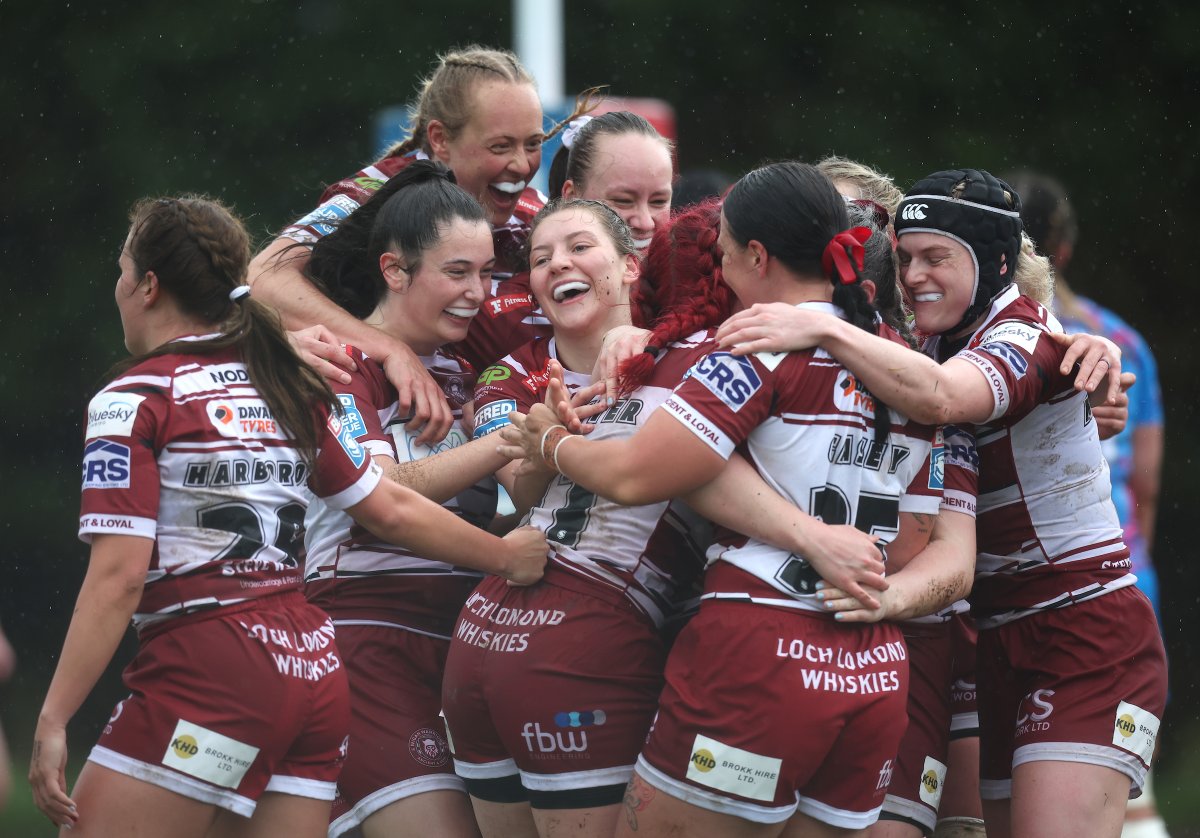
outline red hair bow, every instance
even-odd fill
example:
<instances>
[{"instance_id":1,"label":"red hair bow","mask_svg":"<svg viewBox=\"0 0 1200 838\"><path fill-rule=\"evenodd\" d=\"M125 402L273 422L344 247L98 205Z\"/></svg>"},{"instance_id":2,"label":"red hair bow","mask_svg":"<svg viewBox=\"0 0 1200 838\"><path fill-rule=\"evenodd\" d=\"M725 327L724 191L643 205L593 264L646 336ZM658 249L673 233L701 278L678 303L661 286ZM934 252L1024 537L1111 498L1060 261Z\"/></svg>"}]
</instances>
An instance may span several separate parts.
<instances>
[{"instance_id":1,"label":"red hair bow","mask_svg":"<svg viewBox=\"0 0 1200 838\"><path fill-rule=\"evenodd\" d=\"M842 284L852 284L859 279L854 269L855 265L859 272L863 270L865 251L864 245L873 233L870 227L860 226L839 233L832 238L825 248L822 258L822 267L828 277L838 280ZM836 277L833 272L835 265L837 270ZM852 257L854 264L850 263Z\"/></svg>"}]
</instances>

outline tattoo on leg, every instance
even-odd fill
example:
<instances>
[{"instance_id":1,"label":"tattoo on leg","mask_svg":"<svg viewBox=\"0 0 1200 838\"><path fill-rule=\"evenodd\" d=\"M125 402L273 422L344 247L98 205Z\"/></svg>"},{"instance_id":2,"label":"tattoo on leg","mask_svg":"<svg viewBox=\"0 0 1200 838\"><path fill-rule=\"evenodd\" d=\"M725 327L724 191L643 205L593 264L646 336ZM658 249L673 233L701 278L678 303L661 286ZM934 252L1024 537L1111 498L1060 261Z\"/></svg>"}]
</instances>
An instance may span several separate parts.
<instances>
[{"instance_id":1,"label":"tattoo on leg","mask_svg":"<svg viewBox=\"0 0 1200 838\"><path fill-rule=\"evenodd\" d=\"M645 811L656 794L656 789L643 781L635 774L626 788L622 804L630 831L638 832L638 813Z\"/></svg>"}]
</instances>

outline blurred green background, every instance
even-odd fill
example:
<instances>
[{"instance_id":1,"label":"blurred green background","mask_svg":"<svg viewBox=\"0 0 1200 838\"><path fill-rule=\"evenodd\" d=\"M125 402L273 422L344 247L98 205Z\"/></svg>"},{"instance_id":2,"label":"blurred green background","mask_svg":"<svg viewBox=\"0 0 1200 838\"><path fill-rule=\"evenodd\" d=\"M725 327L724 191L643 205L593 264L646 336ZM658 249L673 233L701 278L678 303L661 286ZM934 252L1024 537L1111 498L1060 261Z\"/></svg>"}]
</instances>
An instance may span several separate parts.
<instances>
[{"instance_id":1,"label":"blurred green background","mask_svg":"<svg viewBox=\"0 0 1200 838\"><path fill-rule=\"evenodd\" d=\"M1028 165L1058 176L1072 193L1083 231L1071 273L1074 288L1117 310L1149 339L1160 363L1167 419L1167 442L1156 558L1162 579L1172 685L1158 778L1162 807L1175 835L1200 835L1200 700L1194 692L1200 665L1194 644L1200 580L1187 572L1188 512L1200 499L1192 469L1200 450L1195 435L1197 306L1188 289L1196 257L1200 10L1195 4L1129 3L1108 10L1077 3L758 3L578 0L566 6L567 90L608 83L617 95L661 97L676 107L682 168L716 167L736 175L767 159L842 154L880 166L904 185L935 169L961 165L1001 171ZM511 47L512 13L507 3L401 4L362 0L40 3L0 0L4 71L0 87L0 250L8 302L2 308L3 502L0 618L20 656L16 677L0 687L0 712L19 775L24 775L32 729L84 568L87 552L76 539L81 416L99 375L124 352L112 292L128 206L140 195L194 191L217 195L238 209L259 242L312 205L324 185L374 158L372 117L380 107L406 102L440 50L472 42ZM72 724L73 756L82 760L121 691L116 663ZM0 815L0 836L49 835L20 781L7 811Z\"/></svg>"}]
</instances>

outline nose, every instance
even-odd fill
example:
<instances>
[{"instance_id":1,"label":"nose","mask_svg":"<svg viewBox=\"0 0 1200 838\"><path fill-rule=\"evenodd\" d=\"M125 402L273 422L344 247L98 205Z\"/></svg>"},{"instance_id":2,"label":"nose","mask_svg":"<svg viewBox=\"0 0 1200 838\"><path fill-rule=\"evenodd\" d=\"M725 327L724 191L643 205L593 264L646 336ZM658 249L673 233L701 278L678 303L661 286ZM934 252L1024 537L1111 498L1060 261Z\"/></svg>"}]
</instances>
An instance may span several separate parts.
<instances>
[{"instance_id":1,"label":"nose","mask_svg":"<svg viewBox=\"0 0 1200 838\"><path fill-rule=\"evenodd\" d=\"M476 304L481 303L487 296L489 282L480 274L476 274L476 281L469 286L464 295L467 301Z\"/></svg>"},{"instance_id":2,"label":"nose","mask_svg":"<svg viewBox=\"0 0 1200 838\"><path fill-rule=\"evenodd\" d=\"M531 152L523 146L519 146L509 160L508 170L520 180L529 180L536 171L540 162L540 149L536 152Z\"/></svg>"},{"instance_id":3,"label":"nose","mask_svg":"<svg viewBox=\"0 0 1200 838\"><path fill-rule=\"evenodd\" d=\"M652 233L654 229L654 220L653 215L647 202L642 201L635 204L633 210L627 219L627 223L633 232L639 234L639 238Z\"/></svg>"}]
</instances>

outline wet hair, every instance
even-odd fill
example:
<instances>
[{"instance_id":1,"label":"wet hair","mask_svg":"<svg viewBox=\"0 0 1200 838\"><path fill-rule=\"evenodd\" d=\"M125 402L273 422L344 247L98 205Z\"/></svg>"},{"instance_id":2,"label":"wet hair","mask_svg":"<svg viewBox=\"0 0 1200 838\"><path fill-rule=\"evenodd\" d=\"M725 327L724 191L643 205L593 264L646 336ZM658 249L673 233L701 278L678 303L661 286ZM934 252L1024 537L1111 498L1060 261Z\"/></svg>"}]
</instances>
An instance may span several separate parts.
<instances>
[{"instance_id":1,"label":"wet hair","mask_svg":"<svg viewBox=\"0 0 1200 838\"><path fill-rule=\"evenodd\" d=\"M110 379L148 358L169 354L207 354L233 347L239 352L252 383L280 425L311 463L322 439L314 410L319 406L327 410L336 404L335 396L323 378L301 361L290 345L274 310L246 295L231 302L230 291L245 285L250 258L249 239L242 223L220 202L202 196L187 195L176 198L142 199L133 205L129 217L131 224L127 250L140 276L153 271L162 289L186 316L213 325L219 335L203 340L171 341L142 355L119 363L110 373Z\"/></svg>"},{"instance_id":2,"label":"wet hair","mask_svg":"<svg viewBox=\"0 0 1200 838\"><path fill-rule=\"evenodd\" d=\"M723 202L726 228L731 237L743 246L757 240L770 255L801 276L826 277L833 283L832 302L842 309L849 323L875 335L877 313L862 285L863 273L849 260L854 273L854 281L846 282L828 272L823 264L826 249L837 235L850 227L846 202L826 176L813 166L794 161L786 161L765 166L748 173L730 191ZM890 414L886 405L872 395L875 405L875 439L881 444L890 432Z\"/></svg>"},{"instance_id":3,"label":"wet hair","mask_svg":"<svg viewBox=\"0 0 1200 838\"><path fill-rule=\"evenodd\" d=\"M489 81L499 81L514 84L526 84L536 89L536 81L513 52L471 45L439 55L437 66L429 76L422 80L417 100L409 107L410 136L387 150L385 157L402 155L417 149L432 154L428 138L428 124L435 119L443 124L450 139L456 138L471 119L473 102L470 94L478 83ZM594 108L600 88L590 88L577 99L575 112L546 132L545 138L553 137L572 119Z\"/></svg>"},{"instance_id":4,"label":"wet hair","mask_svg":"<svg viewBox=\"0 0 1200 838\"><path fill-rule=\"evenodd\" d=\"M577 185L577 192L582 190L592 175L596 162L596 153L600 138L604 136L641 135L660 141L669 154L673 149L672 143L664 137L642 116L628 111L614 111L591 118L575 134L569 147L564 143L555 154L548 173L550 196L561 197L566 181L571 180Z\"/></svg>"},{"instance_id":5,"label":"wet hair","mask_svg":"<svg viewBox=\"0 0 1200 838\"><path fill-rule=\"evenodd\" d=\"M843 181L854 185L859 193L856 197L876 202L885 208L893 216L904 194L895 184L893 179L888 175L860 162L831 154L814 164L818 170L833 182Z\"/></svg>"},{"instance_id":6,"label":"wet hair","mask_svg":"<svg viewBox=\"0 0 1200 838\"><path fill-rule=\"evenodd\" d=\"M622 393L628 393L647 381L654 368L654 356L657 350L699 331L716 327L731 315L737 302L735 294L723 280L721 269L721 252L717 243L722 205L719 199L711 198L677 211L668 223L656 229L648 249L641 281L634 291L635 312L640 310L645 322L654 322L647 350L625 361L620 368L619 387Z\"/></svg>"},{"instance_id":7,"label":"wet hair","mask_svg":"<svg viewBox=\"0 0 1200 838\"><path fill-rule=\"evenodd\" d=\"M524 255L527 262L534 233L545 219L560 212L577 209L589 212L600 221L608 237L620 256L634 256L641 260L641 255L633 239L632 234L628 226L613 209L603 202L587 199L575 199L553 198L535 216L531 223L529 235L524 248Z\"/></svg>"},{"instance_id":8,"label":"wet hair","mask_svg":"<svg viewBox=\"0 0 1200 838\"><path fill-rule=\"evenodd\" d=\"M880 225L881 217L871 206L861 203L847 202L847 213L851 227L868 227L872 233L864 243L864 261L862 277L873 282L876 290L874 305L885 323L894 329L914 349L917 344L908 321L908 316L899 287L896 260L890 236L885 226Z\"/></svg>"},{"instance_id":9,"label":"wet hair","mask_svg":"<svg viewBox=\"0 0 1200 838\"><path fill-rule=\"evenodd\" d=\"M1014 280L1019 292L1050 308L1055 295L1055 279L1050 259L1038 252L1034 242L1030 236L1023 233L1014 276Z\"/></svg>"},{"instance_id":10,"label":"wet hair","mask_svg":"<svg viewBox=\"0 0 1200 838\"><path fill-rule=\"evenodd\" d=\"M483 223L491 230L486 213L478 201L456 185L453 174L441 163L430 160L413 161L389 180L364 204L339 223L334 231L315 242L305 273L324 294L355 317L362 319L374 310L387 291L387 286L379 268L379 257L385 252L398 250L403 256L408 274L417 272L423 252L439 243L446 227L457 220Z\"/></svg>"}]
</instances>

